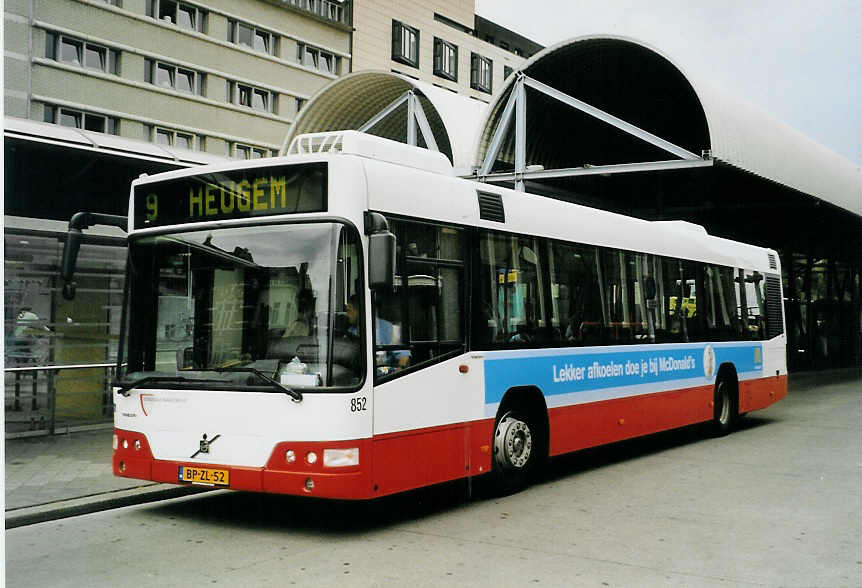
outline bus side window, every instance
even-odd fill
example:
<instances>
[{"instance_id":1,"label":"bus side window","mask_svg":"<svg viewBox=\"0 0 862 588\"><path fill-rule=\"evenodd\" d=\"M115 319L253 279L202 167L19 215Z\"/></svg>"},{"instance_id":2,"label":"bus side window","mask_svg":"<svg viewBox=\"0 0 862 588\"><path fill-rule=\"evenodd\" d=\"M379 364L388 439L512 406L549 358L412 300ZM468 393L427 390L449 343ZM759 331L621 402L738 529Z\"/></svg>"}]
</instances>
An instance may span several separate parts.
<instances>
[{"instance_id":1,"label":"bus side window","mask_svg":"<svg viewBox=\"0 0 862 588\"><path fill-rule=\"evenodd\" d=\"M464 254L464 232L455 228L393 220L389 220L390 228L396 236L397 247L395 284L391 293L376 292L373 301L373 316L375 351L375 378L393 375L409 367L426 362L451 351L464 348Z\"/></svg>"},{"instance_id":2,"label":"bus side window","mask_svg":"<svg viewBox=\"0 0 862 588\"><path fill-rule=\"evenodd\" d=\"M550 242L549 264L552 293L552 308L554 315L554 323L560 331L565 345L595 345L601 343L602 315L596 264L596 249L592 246L554 242Z\"/></svg>"},{"instance_id":3,"label":"bus side window","mask_svg":"<svg viewBox=\"0 0 862 588\"><path fill-rule=\"evenodd\" d=\"M765 289L765 280L763 275L758 272L745 270L745 284L747 308L748 338L754 340L762 340L766 338L766 325L767 317L764 287Z\"/></svg>"},{"instance_id":4,"label":"bus side window","mask_svg":"<svg viewBox=\"0 0 862 588\"><path fill-rule=\"evenodd\" d=\"M539 239L484 232L481 236L478 288L481 303L477 320L476 343L482 345L524 346L556 339L549 332L552 328L547 319L544 285L547 277L543 272Z\"/></svg>"},{"instance_id":5,"label":"bus side window","mask_svg":"<svg viewBox=\"0 0 862 588\"><path fill-rule=\"evenodd\" d=\"M734 269L723 266L714 266L707 266L707 279L712 283L710 305L714 304L716 309L714 315L715 324L710 336L712 340L721 341L738 340L741 336L740 323L737 313L737 291L734 279Z\"/></svg>"}]
</instances>

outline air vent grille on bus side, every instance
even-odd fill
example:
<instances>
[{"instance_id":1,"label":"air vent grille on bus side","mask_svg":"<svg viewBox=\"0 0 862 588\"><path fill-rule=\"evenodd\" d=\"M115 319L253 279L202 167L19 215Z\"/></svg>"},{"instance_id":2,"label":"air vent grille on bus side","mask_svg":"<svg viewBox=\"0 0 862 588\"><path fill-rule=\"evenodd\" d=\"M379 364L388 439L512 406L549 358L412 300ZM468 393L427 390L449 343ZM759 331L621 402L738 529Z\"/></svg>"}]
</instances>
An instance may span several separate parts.
<instances>
[{"instance_id":1,"label":"air vent grille on bus side","mask_svg":"<svg viewBox=\"0 0 862 588\"><path fill-rule=\"evenodd\" d=\"M501 195L478 191L478 195L480 219L504 223L505 221L505 214Z\"/></svg>"},{"instance_id":2,"label":"air vent grille on bus side","mask_svg":"<svg viewBox=\"0 0 862 588\"><path fill-rule=\"evenodd\" d=\"M772 269L776 269L777 271L777 263L776 258L774 254L768 254L769 268Z\"/></svg>"},{"instance_id":3,"label":"air vent grille on bus side","mask_svg":"<svg viewBox=\"0 0 862 588\"><path fill-rule=\"evenodd\" d=\"M770 339L783 333L783 324L782 319L783 301L781 297L781 280L779 276L767 275L766 277L767 337Z\"/></svg>"}]
</instances>

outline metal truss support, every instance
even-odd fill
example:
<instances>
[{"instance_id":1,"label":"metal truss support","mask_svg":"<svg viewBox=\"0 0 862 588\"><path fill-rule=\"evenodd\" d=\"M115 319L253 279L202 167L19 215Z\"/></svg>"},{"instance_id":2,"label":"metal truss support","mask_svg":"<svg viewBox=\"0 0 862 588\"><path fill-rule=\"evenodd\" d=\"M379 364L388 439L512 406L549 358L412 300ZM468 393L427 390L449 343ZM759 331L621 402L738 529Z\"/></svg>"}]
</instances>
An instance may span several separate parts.
<instances>
[{"instance_id":1,"label":"metal truss support","mask_svg":"<svg viewBox=\"0 0 862 588\"><path fill-rule=\"evenodd\" d=\"M683 159L702 159L701 157L687 150L623 120L536 80L525 76L524 81L526 85L551 97L615 127L621 130Z\"/></svg>"},{"instance_id":2,"label":"metal truss support","mask_svg":"<svg viewBox=\"0 0 862 588\"><path fill-rule=\"evenodd\" d=\"M527 170L523 172L511 172L488 174L483 177L483 181L509 181L522 182L528 179L532 180L591 175L608 175L612 174L687 169L713 166L713 160L699 158L695 160L675 160L581 167L577 168L571 168Z\"/></svg>"},{"instance_id":3,"label":"metal truss support","mask_svg":"<svg viewBox=\"0 0 862 588\"><path fill-rule=\"evenodd\" d=\"M588 175L603 175L712 166L712 160L708 155L700 156L623 120L536 80L519 73L495 130L484 159L476 174L481 180L502 181L515 181L515 190L524 191L524 180L529 179L541 179ZM676 160L633 163L572 168L526 171L526 87L531 88L680 158ZM515 128L515 172L491 174L491 169L498 156L514 117Z\"/></svg>"},{"instance_id":4,"label":"metal truss support","mask_svg":"<svg viewBox=\"0 0 862 588\"><path fill-rule=\"evenodd\" d=\"M407 106L407 144L416 146L418 142L417 135L418 130L430 151L439 151L438 147L420 100L413 90L408 90L358 128L359 132L368 132L379 123L385 119L406 102Z\"/></svg>"},{"instance_id":5,"label":"metal truss support","mask_svg":"<svg viewBox=\"0 0 862 588\"><path fill-rule=\"evenodd\" d=\"M526 169L526 91L524 83L525 77L518 80L514 90L517 94L515 109L515 170L516 174L521 174L521 179L515 179L515 191L525 191L525 185L523 179L523 174Z\"/></svg>"},{"instance_id":6,"label":"metal truss support","mask_svg":"<svg viewBox=\"0 0 862 588\"><path fill-rule=\"evenodd\" d=\"M419 129L428 149L432 151L439 151L437 144L418 95L412 94L411 100L414 104L413 109L413 114L410 119L411 121L415 119L415 123L419 125Z\"/></svg>"},{"instance_id":7,"label":"metal truss support","mask_svg":"<svg viewBox=\"0 0 862 588\"><path fill-rule=\"evenodd\" d=\"M512 116L519 93L517 89L523 82L523 74L518 73L516 80L500 119L496 128L484 160L478 171L478 176L482 177L488 175L495 160L500 150L506 132L511 122Z\"/></svg>"}]
</instances>

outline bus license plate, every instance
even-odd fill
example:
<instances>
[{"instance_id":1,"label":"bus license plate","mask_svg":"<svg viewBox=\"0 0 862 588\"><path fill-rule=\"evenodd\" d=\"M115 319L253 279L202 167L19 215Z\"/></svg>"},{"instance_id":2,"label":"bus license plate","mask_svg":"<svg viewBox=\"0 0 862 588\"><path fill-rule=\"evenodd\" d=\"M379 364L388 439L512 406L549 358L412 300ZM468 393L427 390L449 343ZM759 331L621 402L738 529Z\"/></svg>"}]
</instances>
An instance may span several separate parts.
<instances>
[{"instance_id":1,"label":"bus license plate","mask_svg":"<svg viewBox=\"0 0 862 588\"><path fill-rule=\"evenodd\" d=\"M179 466L178 478L180 482L219 486L229 486L229 471L227 470L183 466Z\"/></svg>"}]
</instances>

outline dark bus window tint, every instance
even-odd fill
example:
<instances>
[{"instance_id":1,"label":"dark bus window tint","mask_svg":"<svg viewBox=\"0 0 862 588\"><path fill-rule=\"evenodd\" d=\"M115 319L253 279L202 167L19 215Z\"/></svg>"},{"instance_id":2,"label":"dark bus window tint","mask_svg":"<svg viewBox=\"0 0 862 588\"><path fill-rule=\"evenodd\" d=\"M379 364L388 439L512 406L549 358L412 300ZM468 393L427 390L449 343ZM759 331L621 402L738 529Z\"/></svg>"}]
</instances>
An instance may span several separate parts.
<instances>
[{"instance_id":1,"label":"dark bus window tint","mask_svg":"<svg viewBox=\"0 0 862 588\"><path fill-rule=\"evenodd\" d=\"M403 246L408 257L412 257L429 258L434 259L438 258L437 245L437 232L436 227L421 224L405 223Z\"/></svg>"},{"instance_id":2,"label":"dark bus window tint","mask_svg":"<svg viewBox=\"0 0 862 588\"><path fill-rule=\"evenodd\" d=\"M741 268L733 271L734 275L736 302L736 314L740 329L738 338L742 340L748 340L752 338L749 328L748 316L748 305L747 294L744 277L744 272Z\"/></svg>"},{"instance_id":3,"label":"dark bus window tint","mask_svg":"<svg viewBox=\"0 0 862 588\"><path fill-rule=\"evenodd\" d=\"M682 293L682 319L685 323L685 331L688 341L703 341L709 339L703 324L704 315L699 304L701 300L698 284L698 263L690 261L680 261Z\"/></svg>"},{"instance_id":4,"label":"dark bus window tint","mask_svg":"<svg viewBox=\"0 0 862 588\"><path fill-rule=\"evenodd\" d=\"M566 345L592 345L601 343L602 316L601 305L598 286L597 251L595 247L589 246L551 242L549 258L553 324L560 331Z\"/></svg>"},{"instance_id":5,"label":"dark bus window tint","mask_svg":"<svg viewBox=\"0 0 862 588\"><path fill-rule=\"evenodd\" d=\"M602 262L600 284L604 315L607 319L603 333L606 342L615 344L651 342L654 336L654 302L647 300L646 282L654 279L654 268L649 255L607 249L602 251L601 258Z\"/></svg>"},{"instance_id":6,"label":"dark bus window tint","mask_svg":"<svg viewBox=\"0 0 862 588\"><path fill-rule=\"evenodd\" d=\"M464 232L454 228L390 219L389 224L397 243L395 284L392 292L378 292L374 294L373 308L375 331L375 378L379 379L396 374L404 369L430 361L448 352L464 348L464 263L452 259L463 258ZM447 259L441 259L448 248Z\"/></svg>"},{"instance_id":7,"label":"dark bus window tint","mask_svg":"<svg viewBox=\"0 0 862 588\"><path fill-rule=\"evenodd\" d=\"M439 272L439 287L440 305L445 311L440 315L439 330L439 336L441 343L450 341L459 342L463 341L463 329L464 319L462 309L464 296L462 278L463 272L460 268L448 267L440 267Z\"/></svg>"},{"instance_id":8,"label":"dark bus window tint","mask_svg":"<svg viewBox=\"0 0 862 588\"><path fill-rule=\"evenodd\" d=\"M723 341L736 340L741 338L740 322L737 315L737 290L734 277L734 270L728 267L711 265L706 268L706 282L712 285L707 287L707 292L710 296L707 303L712 310L714 325L711 329L710 340Z\"/></svg>"},{"instance_id":9,"label":"dark bus window tint","mask_svg":"<svg viewBox=\"0 0 862 588\"><path fill-rule=\"evenodd\" d=\"M657 342L681 342L689 340L686 317L693 311L693 305L688 295L690 284L687 283L682 264L678 259L662 258L661 271L662 269L661 294L662 302L661 331L657 338Z\"/></svg>"},{"instance_id":10,"label":"dark bus window tint","mask_svg":"<svg viewBox=\"0 0 862 588\"><path fill-rule=\"evenodd\" d=\"M438 278L435 264L419 263L408 261L407 266L408 295L409 305L408 309L410 320L410 340L414 342L429 342L436 341L438 308Z\"/></svg>"},{"instance_id":11,"label":"dark bus window tint","mask_svg":"<svg viewBox=\"0 0 862 588\"><path fill-rule=\"evenodd\" d=\"M541 338L548 324L545 311L545 302L542 285L545 278L542 272L538 239L499 234L486 233L480 236L480 266L477 278L480 295L480 315L477 319L478 328L477 341L481 344L525 345L533 343L536 337Z\"/></svg>"},{"instance_id":12,"label":"dark bus window tint","mask_svg":"<svg viewBox=\"0 0 862 588\"><path fill-rule=\"evenodd\" d=\"M765 280L763 275L758 272L745 271L744 275L747 323L748 327L748 339L757 340L762 340L766 338L767 327L767 316L765 294Z\"/></svg>"}]
</instances>

